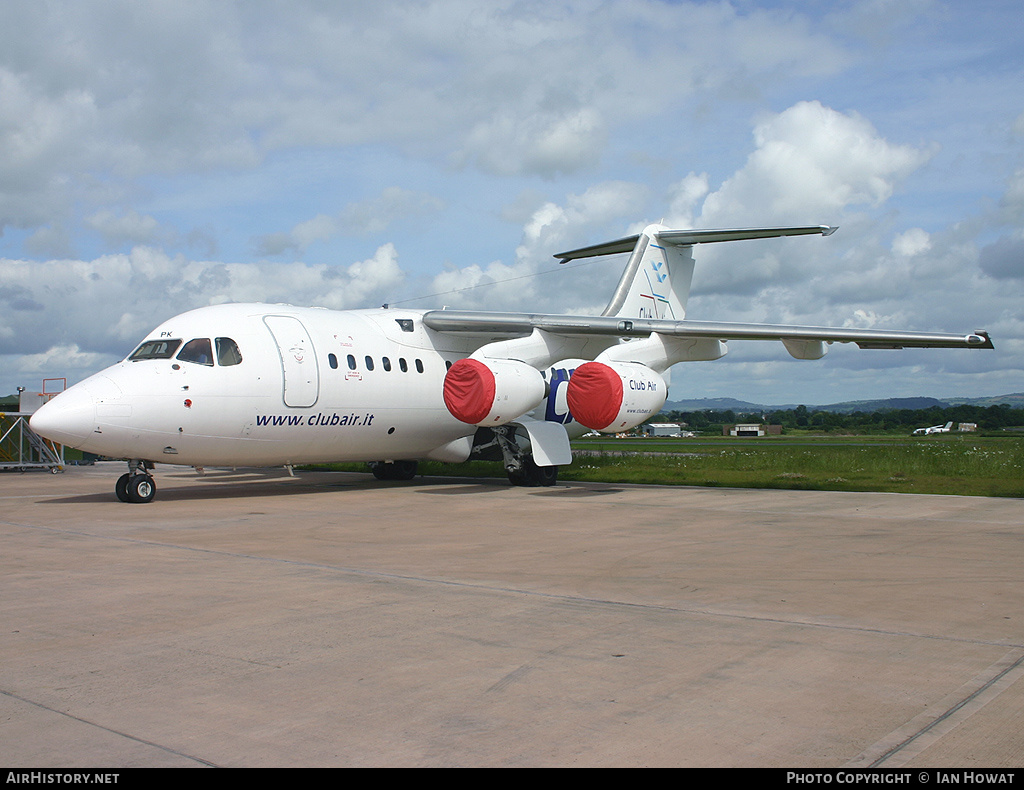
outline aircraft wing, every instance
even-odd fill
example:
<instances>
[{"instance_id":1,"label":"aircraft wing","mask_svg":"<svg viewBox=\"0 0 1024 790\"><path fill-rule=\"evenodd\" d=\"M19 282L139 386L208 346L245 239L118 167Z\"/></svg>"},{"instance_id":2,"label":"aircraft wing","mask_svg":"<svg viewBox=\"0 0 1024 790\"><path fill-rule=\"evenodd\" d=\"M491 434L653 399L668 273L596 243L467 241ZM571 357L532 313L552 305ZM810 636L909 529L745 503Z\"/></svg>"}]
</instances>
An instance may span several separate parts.
<instances>
[{"instance_id":1,"label":"aircraft wing","mask_svg":"<svg viewBox=\"0 0 1024 790\"><path fill-rule=\"evenodd\" d=\"M685 320L681 321L601 316L552 315L444 310L434 310L424 314L423 323L435 331L510 336L524 336L537 329L554 334L571 336L604 335L624 337L645 337L655 333L678 337L737 340L819 341L827 343L855 343L861 348L874 349L925 348L954 348L993 349L993 344L987 332L977 331L966 334L933 333L791 325L775 325Z\"/></svg>"}]
</instances>

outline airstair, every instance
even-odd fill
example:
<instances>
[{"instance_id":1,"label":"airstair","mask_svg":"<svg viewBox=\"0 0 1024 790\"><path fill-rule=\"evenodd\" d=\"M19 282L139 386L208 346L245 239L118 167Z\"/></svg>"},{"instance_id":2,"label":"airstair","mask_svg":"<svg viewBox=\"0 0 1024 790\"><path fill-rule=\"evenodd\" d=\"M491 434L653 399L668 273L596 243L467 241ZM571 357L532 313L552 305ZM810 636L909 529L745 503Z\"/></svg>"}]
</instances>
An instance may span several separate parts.
<instances>
[{"instance_id":1,"label":"airstair","mask_svg":"<svg viewBox=\"0 0 1024 790\"><path fill-rule=\"evenodd\" d=\"M44 379L42 392L28 393L19 387L19 412L0 412L0 470L10 470L47 469L55 474L65 469L64 447L40 436L32 430L29 421L32 413L66 387L66 379Z\"/></svg>"}]
</instances>

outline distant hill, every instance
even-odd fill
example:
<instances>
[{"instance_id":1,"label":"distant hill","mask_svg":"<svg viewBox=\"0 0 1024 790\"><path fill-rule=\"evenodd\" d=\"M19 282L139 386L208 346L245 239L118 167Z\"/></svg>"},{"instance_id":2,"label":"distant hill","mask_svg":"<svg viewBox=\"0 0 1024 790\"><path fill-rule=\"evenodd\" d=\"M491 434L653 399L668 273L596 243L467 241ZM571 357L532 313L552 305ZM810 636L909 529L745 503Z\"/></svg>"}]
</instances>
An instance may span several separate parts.
<instances>
[{"instance_id":1,"label":"distant hill","mask_svg":"<svg viewBox=\"0 0 1024 790\"><path fill-rule=\"evenodd\" d=\"M814 410L840 413L869 412L906 409L911 410L920 410L935 407L944 408L952 404L934 398L920 396L922 397L896 398L846 402L821 406L814 406Z\"/></svg>"},{"instance_id":2,"label":"distant hill","mask_svg":"<svg viewBox=\"0 0 1024 790\"><path fill-rule=\"evenodd\" d=\"M958 405L965 404L985 407L1005 404L1015 408L1024 408L1024 393L1014 393L1006 395L994 397L978 398L950 398L945 400L951 405Z\"/></svg>"},{"instance_id":3,"label":"distant hill","mask_svg":"<svg viewBox=\"0 0 1024 790\"><path fill-rule=\"evenodd\" d=\"M844 413L908 409L916 410L930 408L934 406L942 408L962 404L986 407L1005 404L1015 408L1024 408L1024 393L1014 393L1006 395L978 398L967 398L961 397L942 399L927 397L895 398L859 401L852 401L823 405L805 404L809 411L820 411ZM701 398L666 402L663 411L675 411L730 410L740 413L744 413L795 409L799 404L770 405L753 403L732 398Z\"/></svg>"},{"instance_id":4,"label":"distant hill","mask_svg":"<svg viewBox=\"0 0 1024 790\"><path fill-rule=\"evenodd\" d=\"M681 411L726 410L732 410L736 412L750 412L779 409L796 408L796 405L790 406L767 406L730 398L702 398L677 401L669 401L663 406L663 411L677 410Z\"/></svg>"}]
</instances>

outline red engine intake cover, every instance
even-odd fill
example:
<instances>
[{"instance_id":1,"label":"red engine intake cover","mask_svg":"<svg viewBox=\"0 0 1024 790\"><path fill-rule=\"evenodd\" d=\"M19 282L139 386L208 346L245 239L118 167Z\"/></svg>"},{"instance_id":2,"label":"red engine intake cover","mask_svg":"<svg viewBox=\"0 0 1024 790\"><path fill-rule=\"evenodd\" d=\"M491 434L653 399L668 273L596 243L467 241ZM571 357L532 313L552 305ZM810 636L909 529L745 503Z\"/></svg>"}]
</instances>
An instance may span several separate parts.
<instances>
[{"instance_id":1,"label":"red engine intake cover","mask_svg":"<svg viewBox=\"0 0 1024 790\"><path fill-rule=\"evenodd\" d=\"M458 419L469 424L493 426L504 424L523 415L541 403L545 393L545 382L539 370L520 361L507 359L491 359L483 360L468 358L455 362L449 370L444 381L443 398L448 410Z\"/></svg>"},{"instance_id":2,"label":"red engine intake cover","mask_svg":"<svg viewBox=\"0 0 1024 790\"><path fill-rule=\"evenodd\" d=\"M572 415L581 425L603 432L617 432L635 427L654 414L663 406L667 395L667 384L659 373L638 363L606 362L593 361L579 366L572 375L566 387L566 399Z\"/></svg>"},{"instance_id":3,"label":"red engine intake cover","mask_svg":"<svg viewBox=\"0 0 1024 790\"><path fill-rule=\"evenodd\" d=\"M581 424L594 430L601 430L612 424L618 415L623 401L623 387L621 378L610 366L596 362L587 362L576 369L570 379L566 392L567 402L572 416Z\"/></svg>"},{"instance_id":4,"label":"red engine intake cover","mask_svg":"<svg viewBox=\"0 0 1024 790\"><path fill-rule=\"evenodd\" d=\"M474 424L481 422L489 413L494 402L496 386L493 372L485 365L477 360L466 358L455 362L446 374L443 387L443 398L446 406L452 415L463 422Z\"/></svg>"}]
</instances>

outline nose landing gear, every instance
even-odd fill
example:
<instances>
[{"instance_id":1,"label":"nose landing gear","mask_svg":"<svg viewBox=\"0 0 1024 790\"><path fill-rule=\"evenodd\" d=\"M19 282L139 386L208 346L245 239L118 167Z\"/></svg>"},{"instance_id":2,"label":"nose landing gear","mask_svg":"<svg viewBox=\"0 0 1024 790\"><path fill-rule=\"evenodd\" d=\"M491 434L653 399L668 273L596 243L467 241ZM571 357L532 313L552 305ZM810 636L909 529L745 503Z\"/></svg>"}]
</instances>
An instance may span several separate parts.
<instances>
[{"instance_id":1,"label":"nose landing gear","mask_svg":"<svg viewBox=\"0 0 1024 790\"><path fill-rule=\"evenodd\" d=\"M153 466L147 462L138 460L130 460L129 465L129 473L123 474L118 480L115 486L115 492L119 501L127 503L147 503L153 500L156 492L156 483L147 470Z\"/></svg>"}]
</instances>

